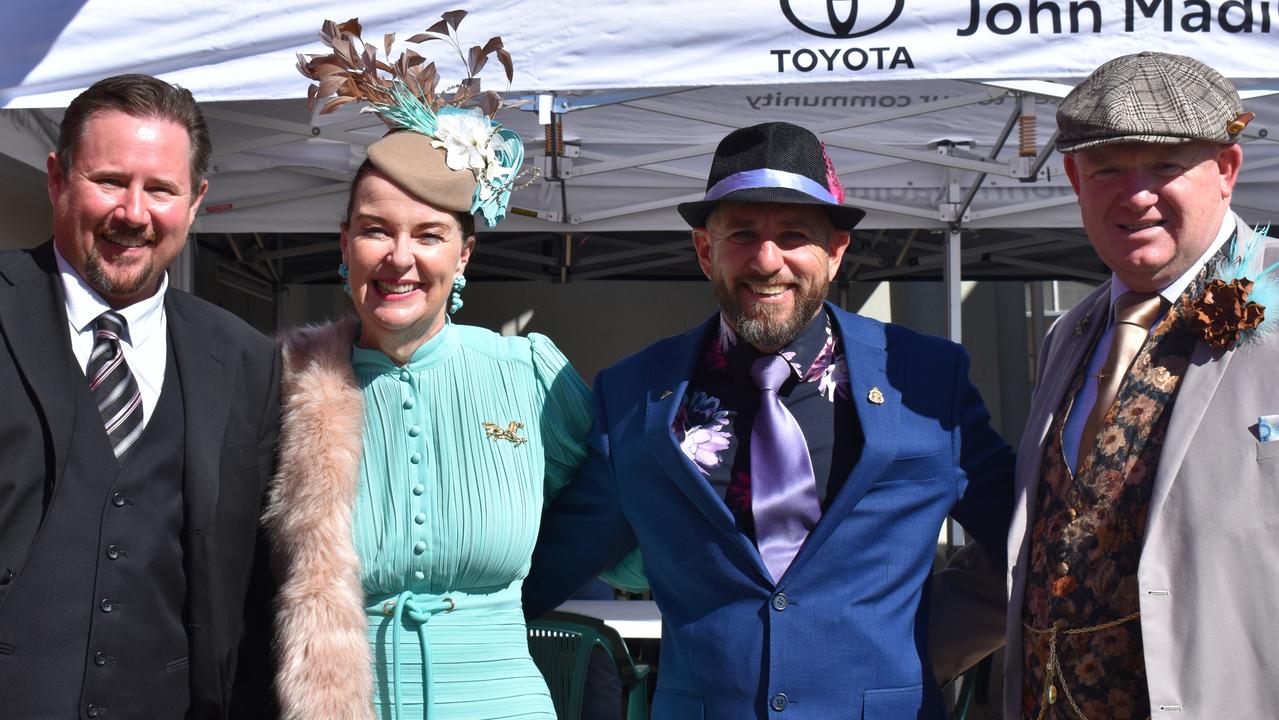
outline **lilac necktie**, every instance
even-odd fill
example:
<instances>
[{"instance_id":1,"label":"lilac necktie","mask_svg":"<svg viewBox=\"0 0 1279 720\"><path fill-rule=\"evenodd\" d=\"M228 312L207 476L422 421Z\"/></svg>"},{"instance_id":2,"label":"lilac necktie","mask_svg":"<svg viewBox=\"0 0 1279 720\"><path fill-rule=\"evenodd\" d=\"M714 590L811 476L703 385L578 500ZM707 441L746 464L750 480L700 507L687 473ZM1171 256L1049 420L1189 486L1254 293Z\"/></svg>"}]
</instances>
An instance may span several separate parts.
<instances>
[{"instance_id":1,"label":"lilac necktie","mask_svg":"<svg viewBox=\"0 0 1279 720\"><path fill-rule=\"evenodd\" d=\"M752 364L751 375L761 390L760 405L751 430L751 505L755 523L756 541L765 564L776 582L781 579L809 533L816 525L821 513L813 470L805 437L796 420L780 401L777 391L792 373L792 368L785 358L775 354L759 358Z\"/></svg>"}]
</instances>

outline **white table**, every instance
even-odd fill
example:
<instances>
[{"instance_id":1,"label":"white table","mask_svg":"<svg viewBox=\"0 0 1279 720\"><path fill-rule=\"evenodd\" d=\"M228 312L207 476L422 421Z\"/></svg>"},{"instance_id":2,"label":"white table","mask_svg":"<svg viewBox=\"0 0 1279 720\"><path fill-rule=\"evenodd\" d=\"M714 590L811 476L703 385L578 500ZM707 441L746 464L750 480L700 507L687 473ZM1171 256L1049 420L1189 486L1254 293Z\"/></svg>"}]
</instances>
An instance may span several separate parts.
<instances>
[{"instance_id":1,"label":"white table","mask_svg":"<svg viewBox=\"0 0 1279 720\"><path fill-rule=\"evenodd\" d=\"M661 639L661 615L654 601L632 600L569 600L556 609L597 618L616 630L624 639Z\"/></svg>"}]
</instances>

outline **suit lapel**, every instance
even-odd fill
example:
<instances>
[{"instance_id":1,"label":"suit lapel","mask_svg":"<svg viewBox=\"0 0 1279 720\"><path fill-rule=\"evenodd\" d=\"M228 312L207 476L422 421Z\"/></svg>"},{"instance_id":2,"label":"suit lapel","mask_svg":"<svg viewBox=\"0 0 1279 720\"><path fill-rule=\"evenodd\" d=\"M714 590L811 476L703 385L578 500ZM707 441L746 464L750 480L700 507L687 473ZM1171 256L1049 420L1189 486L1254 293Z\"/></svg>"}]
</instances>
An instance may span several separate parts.
<instances>
[{"instance_id":1,"label":"suit lapel","mask_svg":"<svg viewBox=\"0 0 1279 720\"><path fill-rule=\"evenodd\" d=\"M1045 346L1041 349L1044 359L1040 364L1032 405L1020 445L1016 468L1017 484L1014 511L1009 537L1010 547L1010 572L1016 567L1021 578L1023 566L1018 562L1028 545L1028 530L1033 511L1032 504L1037 497L1044 451L1049 444L1045 440L1081 364L1088 361L1087 352L1105 328L1109 310L1110 284L1108 280L1101 285L1086 302L1063 317L1049 337L1052 347ZM1015 588L1013 597L1020 597Z\"/></svg>"},{"instance_id":2,"label":"suit lapel","mask_svg":"<svg viewBox=\"0 0 1279 720\"><path fill-rule=\"evenodd\" d=\"M1236 351L1217 350L1201 342L1197 342L1174 403L1154 480L1149 516L1153 521L1147 524L1149 528L1159 516L1177 476L1178 472L1210 401ZM1236 231L1240 249L1246 244L1243 239L1252 237L1253 230L1236 216ZM1247 272L1248 277L1256 279L1264 266L1264 252L1258 252Z\"/></svg>"},{"instance_id":3,"label":"suit lapel","mask_svg":"<svg viewBox=\"0 0 1279 720\"><path fill-rule=\"evenodd\" d=\"M877 479L887 472L896 454L898 425L901 403L901 392L889 382L889 363L884 325L838 309L827 304L841 337L849 379L851 398L864 438L862 453L846 481L800 550L788 571L789 575L799 570L820 548L858 503Z\"/></svg>"},{"instance_id":4,"label":"suit lapel","mask_svg":"<svg viewBox=\"0 0 1279 720\"><path fill-rule=\"evenodd\" d=\"M187 306L172 289L165 299L169 338L177 365L184 408L185 436L184 448L185 454L183 490L188 525L209 537L220 490L218 470L225 421L230 404L231 379L226 377L225 365L221 353L223 345L214 326L200 318L185 312Z\"/></svg>"},{"instance_id":5,"label":"suit lapel","mask_svg":"<svg viewBox=\"0 0 1279 720\"><path fill-rule=\"evenodd\" d=\"M1110 285L1108 281L1096 291L1087 310L1079 315L1064 318L1066 323L1054 333L1054 342L1060 349L1054 348L1041 369L1042 377L1036 378L1038 386L1030 416L1035 425L1026 427L1026 432L1033 432L1039 452L1032 458L1034 471L1031 475L1037 478L1047 433L1055 420L1066 394L1074 383L1078 369L1090 360L1089 351L1107 326L1110 309Z\"/></svg>"},{"instance_id":6,"label":"suit lapel","mask_svg":"<svg viewBox=\"0 0 1279 720\"><path fill-rule=\"evenodd\" d=\"M60 477L67 457L74 419L73 382L85 382L83 375L75 371L63 296L51 242L32 251L30 256L14 254L11 263L0 270L9 284L0 283L0 328L13 352L19 371L26 380L41 406L54 446L56 477Z\"/></svg>"},{"instance_id":7,"label":"suit lapel","mask_svg":"<svg viewBox=\"0 0 1279 720\"><path fill-rule=\"evenodd\" d=\"M672 428L675 416L686 394L703 342L719 318L718 312L699 327L673 339L672 344L649 357L647 368L647 392L644 422L644 432L651 452L671 480L716 529L723 533L728 543L746 556L764 578L771 578L754 544L738 529L728 506L684 452L677 441Z\"/></svg>"}]
</instances>

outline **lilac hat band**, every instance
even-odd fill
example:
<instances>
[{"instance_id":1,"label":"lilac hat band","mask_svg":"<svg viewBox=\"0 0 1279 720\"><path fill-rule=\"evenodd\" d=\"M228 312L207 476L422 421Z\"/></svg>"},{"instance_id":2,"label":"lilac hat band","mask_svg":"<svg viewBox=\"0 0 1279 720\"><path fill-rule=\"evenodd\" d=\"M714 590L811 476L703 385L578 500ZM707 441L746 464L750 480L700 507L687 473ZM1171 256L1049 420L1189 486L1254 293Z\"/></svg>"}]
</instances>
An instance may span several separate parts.
<instances>
[{"instance_id":1,"label":"lilac hat band","mask_svg":"<svg viewBox=\"0 0 1279 720\"><path fill-rule=\"evenodd\" d=\"M800 174L764 168L744 171L726 177L710 188L705 195L704 202L719 200L731 192L748 189L765 188L785 188L799 191L823 202L835 205L841 205L827 188L810 178Z\"/></svg>"}]
</instances>

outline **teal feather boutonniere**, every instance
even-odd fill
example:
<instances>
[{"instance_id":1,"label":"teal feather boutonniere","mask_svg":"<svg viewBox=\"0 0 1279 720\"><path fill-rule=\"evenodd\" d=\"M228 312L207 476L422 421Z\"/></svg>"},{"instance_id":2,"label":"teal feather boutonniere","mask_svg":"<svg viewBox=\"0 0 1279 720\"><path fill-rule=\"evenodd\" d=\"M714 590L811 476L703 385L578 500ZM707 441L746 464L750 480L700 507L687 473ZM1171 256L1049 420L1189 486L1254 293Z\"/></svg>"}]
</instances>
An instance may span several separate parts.
<instances>
[{"instance_id":1,"label":"teal feather boutonniere","mask_svg":"<svg viewBox=\"0 0 1279 720\"><path fill-rule=\"evenodd\" d=\"M1239 235L1232 240L1225 260L1221 261L1199 297L1191 303L1191 319L1202 340L1216 349L1227 350L1252 341L1262 335L1272 333L1279 324L1279 262L1268 266L1254 278L1248 277L1248 271L1256 262L1263 248L1268 230L1268 226L1253 231L1241 248ZM1267 314L1267 308L1275 308Z\"/></svg>"}]
</instances>

